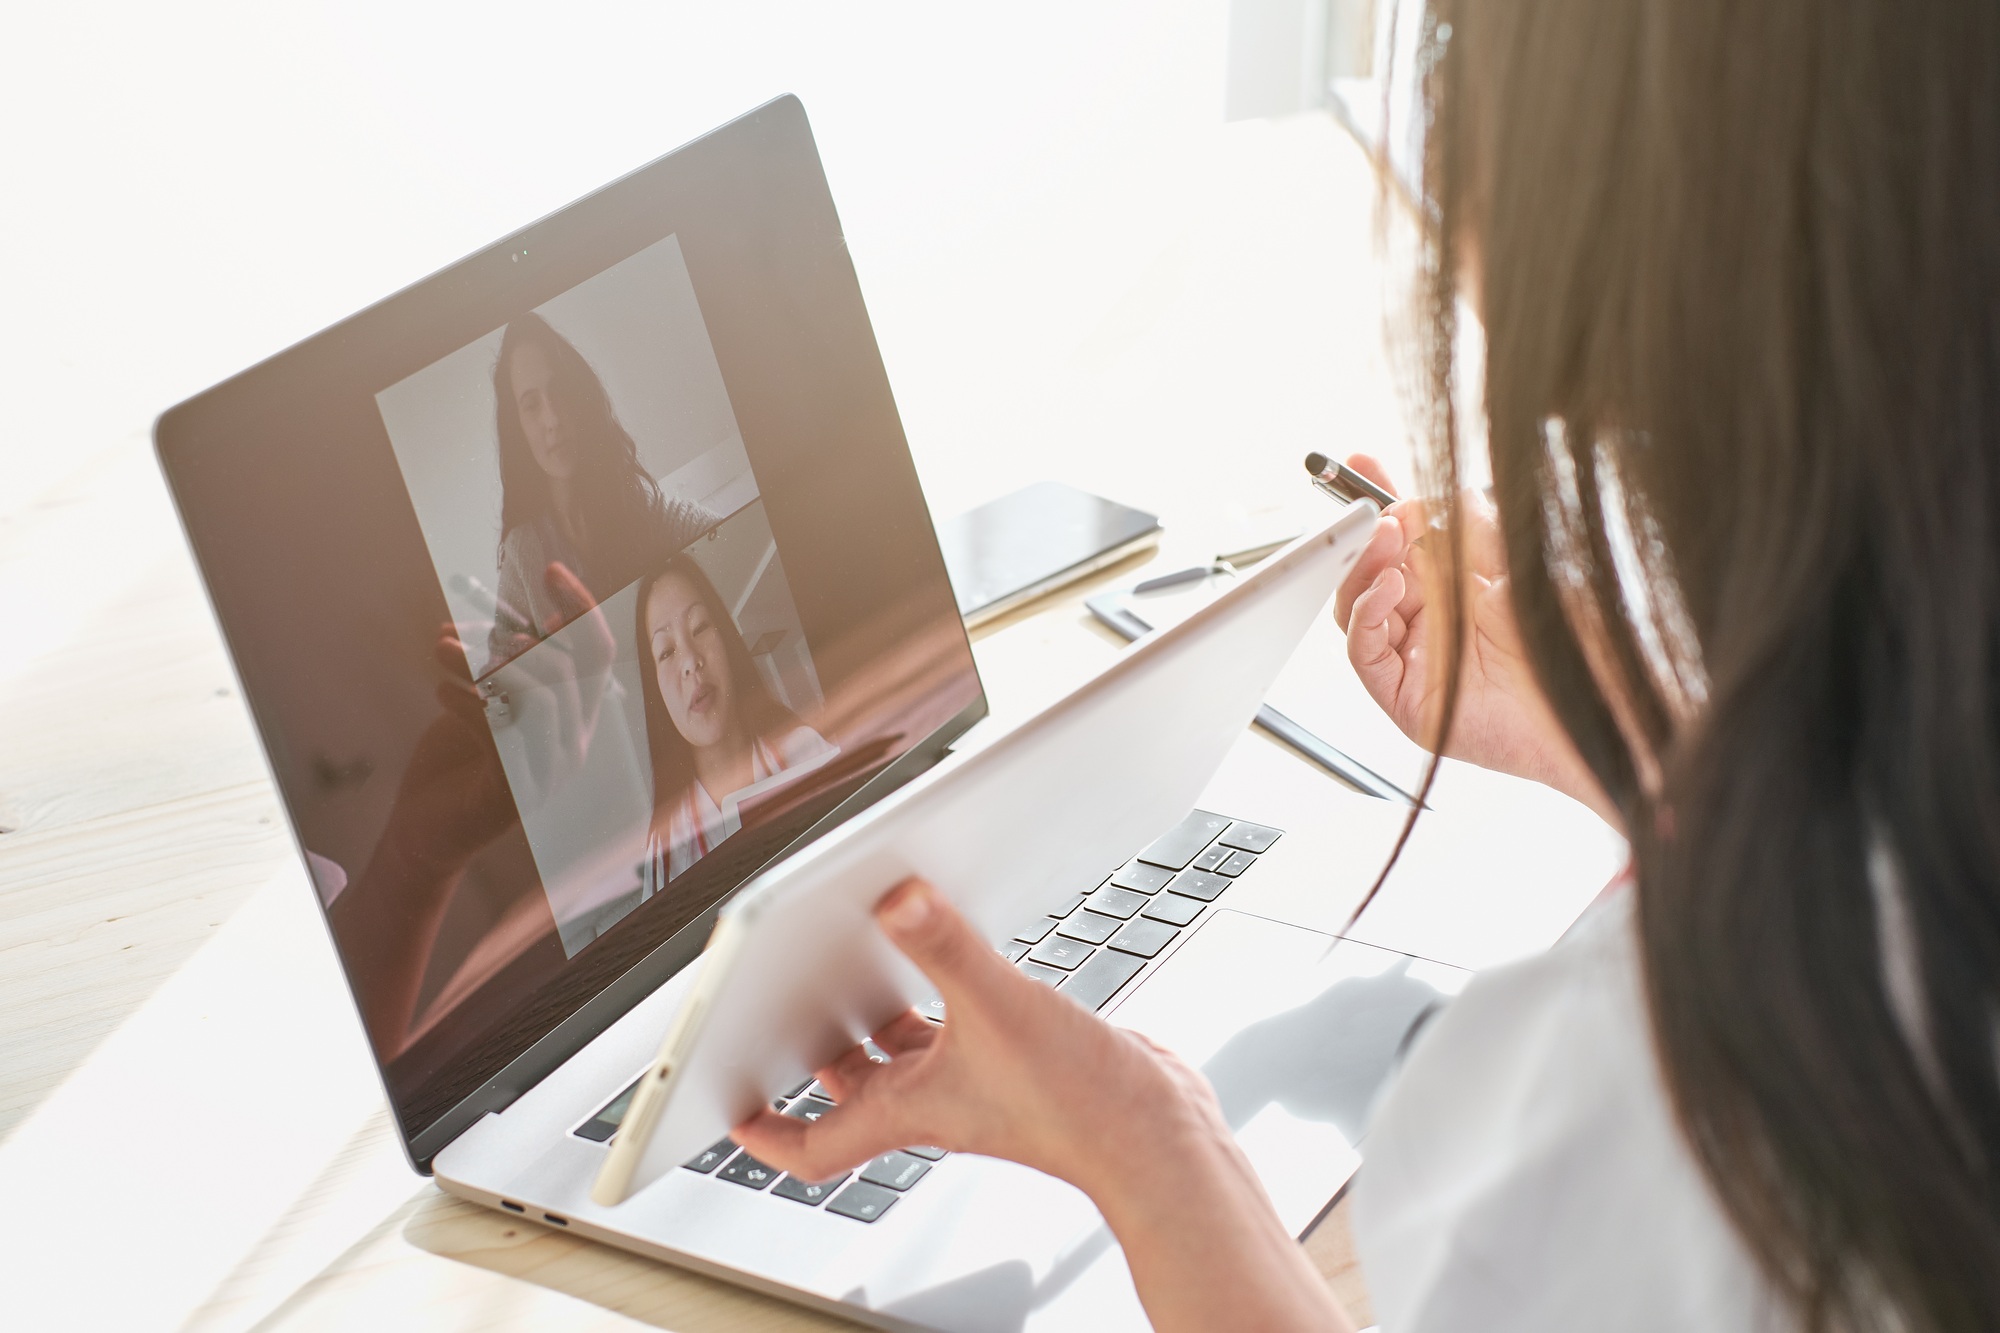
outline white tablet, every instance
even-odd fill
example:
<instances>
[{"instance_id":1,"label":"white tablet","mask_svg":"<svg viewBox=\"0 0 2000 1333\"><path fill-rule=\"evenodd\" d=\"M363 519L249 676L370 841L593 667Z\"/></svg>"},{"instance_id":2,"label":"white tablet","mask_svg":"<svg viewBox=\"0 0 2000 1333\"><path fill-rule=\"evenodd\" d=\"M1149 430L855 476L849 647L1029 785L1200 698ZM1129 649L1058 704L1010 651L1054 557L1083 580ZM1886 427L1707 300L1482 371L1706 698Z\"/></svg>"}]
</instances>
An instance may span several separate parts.
<instances>
[{"instance_id":1,"label":"white tablet","mask_svg":"<svg viewBox=\"0 0 2000 1333\"><path fill-rule=\"evenodd\" d=\"M1104 671L983 749L948 760L750 884L724 908L694 984L633 1100L592 1190L596 1202L614 1205L664 1175L929 993L929 984L878 931L871 909L887 890L911 875L928 879L994 943L1112 868L1188 812L1305 633L1366 547L1378 510L1357 500L1320 531L1298 539L1190 619L1140 640Z\"/></svg>"}]
</instances>

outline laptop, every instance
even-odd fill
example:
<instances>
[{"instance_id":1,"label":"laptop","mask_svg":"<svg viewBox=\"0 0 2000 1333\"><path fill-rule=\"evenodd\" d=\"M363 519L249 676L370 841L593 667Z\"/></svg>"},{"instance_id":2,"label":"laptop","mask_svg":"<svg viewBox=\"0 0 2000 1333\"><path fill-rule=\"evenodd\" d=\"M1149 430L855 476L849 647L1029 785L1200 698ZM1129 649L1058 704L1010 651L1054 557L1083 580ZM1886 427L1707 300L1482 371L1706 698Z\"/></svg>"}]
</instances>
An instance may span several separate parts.
<instances>
[{"instance_id":1,"label":"laptop","mask_svg":"<svg viewBox=\"0 0 2000 1333\"><path fill-rule=\"evenodd\" d=\"M580 1210L724 902L941 763L986 713L986 701L802 106L782 97L167 412L155 443L413 1165L461 1197L884 1328L1143 1328L1146 1322L1115 1244L1081 1193L1020 1166L911 1145L834 1182L789 1180L721 1139L612 1210ZM1057 993L1162 1040L1207 1072L1288 1227L1306 1232L1352 1175L1367 1108L1407 1034L1466 974L1329 934L1326 901L1371 864L1402 812L1331 787L1244 733L1196 809L1140 839L1015 929L1001 951ZM831 1100L806 1078L777 1098L788 1115L823 1115Z\"/></svg>"}]
</instances>

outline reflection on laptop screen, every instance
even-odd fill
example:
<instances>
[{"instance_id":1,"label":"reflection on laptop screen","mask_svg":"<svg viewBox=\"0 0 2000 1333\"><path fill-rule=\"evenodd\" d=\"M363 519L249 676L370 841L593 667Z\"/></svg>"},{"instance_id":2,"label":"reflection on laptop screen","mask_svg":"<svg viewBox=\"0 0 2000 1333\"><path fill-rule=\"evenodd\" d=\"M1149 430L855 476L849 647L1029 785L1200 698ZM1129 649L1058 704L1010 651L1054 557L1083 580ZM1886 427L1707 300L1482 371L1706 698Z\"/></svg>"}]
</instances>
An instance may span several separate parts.
<instances>
[{"instance_id":1,"label":"reflection on laptop screen","mask_svg":"<svg viewBox=\"0 0 2000 1333\"><path fill-rule=\"evenodd\" d=\"M375 395L499 753L566 954L572 956L653 895L663 892L779 793L801 795L837 772L843 745L826 735L823 687L677 238L671 235Z\"/></svg>"},{"instance_id":2,"label":"reflection on laptop screen","mask_svg":"<svg viewBox=\"0 0 2000 1333\"><path fill-rule=\"evenodd\" d=\"M168 413L158 428L159 449L405 1133L418 1155L489 1101L526 1085L696 952L716 904L834 811L855 808L919 769L984 708L977 676L802 110L784 98Z\"/></svg>"}]
</instances>

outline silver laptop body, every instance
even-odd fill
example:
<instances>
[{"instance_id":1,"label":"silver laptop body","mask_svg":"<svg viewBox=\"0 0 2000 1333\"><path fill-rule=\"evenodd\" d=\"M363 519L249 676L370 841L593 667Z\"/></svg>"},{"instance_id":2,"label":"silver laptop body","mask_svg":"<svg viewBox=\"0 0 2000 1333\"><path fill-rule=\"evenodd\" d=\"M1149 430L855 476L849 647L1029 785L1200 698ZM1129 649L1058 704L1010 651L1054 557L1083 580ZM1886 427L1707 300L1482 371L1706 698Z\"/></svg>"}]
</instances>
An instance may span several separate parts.
<instances>
[{"instance_id":1,"label":"silver laptop body","mask_svg":"<svg viewBox=\"0 0 2000 1333\"><path fill-rule=\"evenodd\" d=\"M1149 1326L1119 1251L1087 1198L1068 1185L1012 1163L954 1154L937 1161L876 1220L865 1224L723 1177L728 1163L676 1172L612 1209L588 1198L606 1149L578 1132L652 1060L692 970L660 989L518 1102L471 1128L435 1160L437 1182L460 1197L880 1327L967 1330L1143 1329ZM1106 1006L1107 1019L1154 1035L1205 1069L1289 1230L1303 1237L1334 1202L1354 1171L1368 1109L1412 1028L1468 979L1463 971L1334 936L1336 914L1380 862L1402 811L1379 800L1338 791L1295 759L1247 731L1202 799L1201 810L1244 815L1283 833Z\"/></svg>"}]
</instances>

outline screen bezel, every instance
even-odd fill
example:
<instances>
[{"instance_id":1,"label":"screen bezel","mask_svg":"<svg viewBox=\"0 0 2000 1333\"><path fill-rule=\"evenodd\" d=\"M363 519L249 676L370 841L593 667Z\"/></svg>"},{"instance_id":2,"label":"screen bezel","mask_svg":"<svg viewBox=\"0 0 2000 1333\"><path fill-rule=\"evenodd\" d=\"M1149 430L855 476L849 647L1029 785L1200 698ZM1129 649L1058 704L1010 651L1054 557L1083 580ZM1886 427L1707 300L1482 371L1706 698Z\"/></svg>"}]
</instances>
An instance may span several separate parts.
<instances>
[{"instance_id":1,"label":"screen bezel","mask_svg":"<svg viewBox=\"0 0 2000 1333\"><path fill-rule=\"evenodd\" d=\"M204 528L216 518L190 511L204 449L214 439L272 430L272 403L309 384L321 396L330 382L360 398L382 388L381 342L428 349L477 337L486 330L453 321L454 305L476 291L480 310L515 304L527 309L555 283L575 281L679 230L673 215L645 223L645 209L663 212L680 179L711 180L717 173L752 197L762 188L798 215L783 218L788 243L810 252L823 280L837 266L833 287L850 354L862 356L860 394L878 394L884 449L899 450L914 487L914 468L803 108L795 96L776 99L164 413L155 427L155 449L249 708L302 864L305 859L303 796L289 789L271 750L282 723L242 663L240 649L258 626L239 623L215 583L217 555ZM719 907L759 873L754 872L601 986L441 1113L412 1125L389 1069L370 1045L406 1149L415 1168L428 1172L431 1157L486 1113L502 1109L574 1054L702 951ZM969 702L829 812L770 854L758 869L778 861L937 762L963 732L987 713L986 695L960 625L972 691ZM921 489L915 491L918 513L892 515L897 521L921 518L929 540L933 577L945 606L953 601ZM760 183L757 168L774 161L783 180ZM323 907L330 942L339 947ZM411 359L405 373L426 363Z\"/></svg>"}]
</instances>

